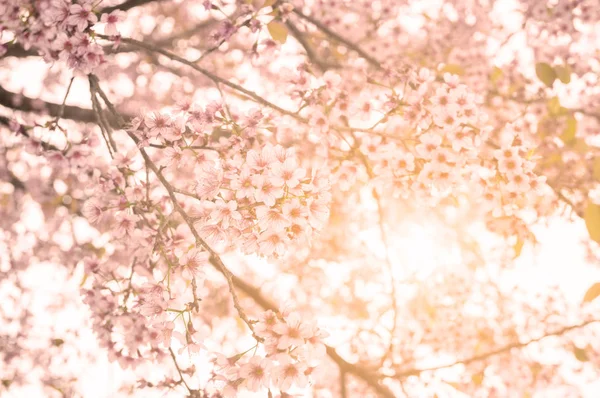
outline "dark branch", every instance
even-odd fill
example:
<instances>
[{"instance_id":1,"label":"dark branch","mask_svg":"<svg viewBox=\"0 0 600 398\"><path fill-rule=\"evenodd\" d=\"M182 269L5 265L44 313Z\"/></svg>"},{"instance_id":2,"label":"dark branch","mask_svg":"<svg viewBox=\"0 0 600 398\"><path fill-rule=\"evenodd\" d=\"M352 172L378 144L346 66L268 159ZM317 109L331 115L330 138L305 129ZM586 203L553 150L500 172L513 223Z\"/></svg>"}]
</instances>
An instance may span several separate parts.
<instances>
[{"instance_id":1,"label":"dark branch","mask_svg":"<svg viewBox=\"0 0 600 398\"><path fill-rule=\"evenodd\" d=\"M80 122L89 123L96 123L96 115L94 111L90 109L83 108L76 106L65 105L63 109L61 104L34 99L29 97L17 94L9 91L0 86L0 105L15 110L26 112L31 112L41 114L47 114L53 117L58 117L61 113L62 108L62 118L68 119ZM116 120L110 116L109 121L112 126L117 126Z\"/></svg>"},{"instance_id":2,"label":"dark branch","mask_svg":"<svg viewBox=\"0 0 600 398\"><path fill-rule=\"evenodd\" d=\"M235 90L245 95L260 104L275 110L282 114L290 116L305 123L307 120L296 113L285 109L265 99L254 92L221 77L203 68L188 60L166 50L131 38L122 38L120 42L135 46L148 51L160 54L172 60L185 65L193 69L202 74L214 82L222 84ZM109 39L107 36L99 35L98 36L105 39Z\"/></svg>"},{"instance_id":3,"label":"dark branch","mask_svg":"<svg viewBox=\"0 0 600 398\"><path fill-rule=\"evenodd\" d=\"M109 13L113 11L118 10L126 11L133 8L151 3L165 1L163 0L129 0L117 5L103 8L99 13Z\"/></svg>"},{"instance_id":4,"label":"dark branch","mask_svg":"<svg viewBox=\"0 0 600 398\"><path fill-rule=\"evenodd\" d=\"M324 24L311 16L304 14L298 9L294 9L294 14L303 19L309 22L331 38L342 44L348 48L354 51L372 65L376 67L381 69L382 67L381 63L364 51L358 45L343 37L338 34L330 29Z\"/></svg>"},{"instance_id":5,"label":"dark branch","mask_svg":"<svg viewBox=\"0 0 600 398\"><path fill-rule=\"evenodd\" d=\"M27 50L17 43L14 43L8 47L7 51L2 57L2 58L7 57L12 57L23 58L31 56L37 56L39 55L35 49L29 49Z\"/></svg>"},{"instance_id":6,"label":"dark branch","mask_svg":"<svg viewBox=\"0 0 600 398\"><path fill-rule=\"evenodd\" d=\"M314 49L305 36L305 33L301 32L289 19L286 23L286 25L291 33L304 49L310 62L317 66L322 72L326 71L329 65L322 61L319 56Z\"/></svg>"},{"instance_id":7,"label":"dark branch","mask_svg":"<svg viewBox=\"0 0 600 398\"><path fill-rule=\"evenodd\" d=\"M0 86L0 105L9 108L25 112L46 113L54 117L59 116L61 111L61 104L41 101L25 96L10 92ZM87 109L74 106L65 105L63 112L63 117L77 121L90 123L95 121L95 116L92 110Z\"/></svg>"}]
</instances>

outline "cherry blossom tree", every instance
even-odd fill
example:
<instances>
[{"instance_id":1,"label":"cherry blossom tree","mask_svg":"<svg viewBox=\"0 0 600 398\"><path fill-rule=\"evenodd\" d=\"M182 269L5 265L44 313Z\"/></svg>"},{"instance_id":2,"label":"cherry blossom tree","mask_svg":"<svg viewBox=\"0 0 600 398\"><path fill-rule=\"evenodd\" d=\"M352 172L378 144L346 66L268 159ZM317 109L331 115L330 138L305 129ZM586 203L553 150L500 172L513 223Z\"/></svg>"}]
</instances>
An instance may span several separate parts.
<instances>
[{"instance_id":1,"label":"cherry blossom tree","mask_svg":"<svg viewBox=\"0 0 600 398\"><path fill-rule=\"evenodd\" d=\"M522 251L539 248L537 232L557 220L585 225L588 235L580 243L590 265L600 260L600 90L599 85L600 9L594 0L444 0L423 2L414 0L0 0L0 359L0 392L15 397L34 387L47 396L77 397L94 395L91 364L104 357L121 368L119 387L109 396L238 397L497 397L586 396L585 387L600 377L599 282L585 279L580 302L568 300L559 287L529 288L517 276ZM54 292L40 297L41 288Z\"/></svg>"}]
</instances>

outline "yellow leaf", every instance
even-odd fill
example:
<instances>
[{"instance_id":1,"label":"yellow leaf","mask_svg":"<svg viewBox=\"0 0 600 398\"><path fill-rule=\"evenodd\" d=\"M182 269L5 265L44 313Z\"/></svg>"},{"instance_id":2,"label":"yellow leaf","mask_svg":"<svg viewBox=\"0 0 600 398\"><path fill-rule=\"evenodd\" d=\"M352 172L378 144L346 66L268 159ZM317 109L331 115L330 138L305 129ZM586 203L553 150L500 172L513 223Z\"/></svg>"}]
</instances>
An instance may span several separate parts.
<instances>
[{"instance_id":1,"label":"yellow leaf","mask_svg":"<svg viewBox=\"0 0 600 398\"><path fill-rule=\"evenodd\" d=\"M572 114L567 117L565 130L561 136L560 137L562 141L566 144L568 144L572 143L575 139L576 134L577 130L577 120Z\"/></svg>"},{"instance_id":2,"label":"yellow leaf","mask_svg":"<svg viewBox=\"0 0 600 398\"><path fill-rule=\"evenodd\" d=\"M465 393L465 390L461 384L457 382L453 382L445 381L444 382L452 387L456 390L460 392Z\"/></svg>"},{"instance_id":3,"label":"yellow leaf","mask_svg":"<svg viewBox=\"0 0 600 398\"><path fill-rule=\"evenodd\" d=\"M585 154L589 152L589 146L586 144L584 139L579 139L575 138L573 142L572 146L574 150L581 154Z\"/></svg>"},{"instance_id":4,"label":"yellow leaf","mask_svg":"<svg viewBox=\"0 0 600 398\"><path fill-rule=\"evenodd\" d=\"M464 74L464 70L460 65L454 64L446 64L441 70L442 73L448 73L452 74L459 75L459 76Z\"/></svg>"},{"instance_id":5,"label":"yellow leaf","mask_svg":"<svg viewBox=\"0 0 600 398\"><path fill-rule=\"evenodd\" d=\"M562 155L559 153L553 153L541 159L539 162L540 165L548 166L557 164L562 162Z\"/></svg>"},{"instance_id":6,"label":"yellow leaf","mask_svg":"<svg viewBox=\"0 0 600 398\"><path fill-rule=\"evenodd\" d=\"M595 299L599 296L600 296L600 282L597 282L592 285L586 292L583 301L584 303L593 301Z\"/></svg>"},{"instance_id":7,"label":"yellow leaf","mask_svg":"<svg viewBox=\"0 0 600 398\"><path fill-rule=\"evenodd\" d=\"M273 5L276 1L277 0L265 0L262 6L262 8L268 7Z\"/></svg>"},{"instance_id":8,"label":"yellow leaf","mask_svg":"<svg viewBox=\"0 0 600 398\"><path fill-rule=\"evenodd\" d=\"M566 66L555 66L554 69L556 74L558 78L562 83L566 84L570 83L571 79L571 71L569 65L564 65Z\"/></svg>"},{"instance_id":9,"label":"yellow leaf","mask_svg":"<svg viewBox=\"0 0 600 398\"><path fill-rule=\"evenodd\" d=\"M517 238L516 244L512 247L514 247L515 255L514 257L515 259L519 257L522 251L523 246L525 242L521 238Z\"/></svg>"},{"instance_id":10,"label":"yellow leaf","mask_svg":"<svg viewBox=\"0 0 600 398\"><path fill-rule=\"evenodd\" d=\"M482 384L484 378L484 374L483 372L479 372L479 373L472 375L472 380L474 384L478 386Z\"/></svg>"},{"instance_id":11,"label":"yellow leaf","mask_svg":"<svg viewBox=\"0 0 600 398\"><path fill-rule=\"evenodd\" d=\"M561 105L559 99L555 96L549 100L547 104L548 110L551 115L555 115L559 114L561 109Z\"/></svg>"},{"instance_id":12,"label":"yellow leaf","mask_svg":"<svg viewBox=\"0 0 600 398\"><path fill-rule=\"evenodd\" d=\"M527 152L526 157L527 160L531 160L534 156L536 154L535 149L536 148L533 148L531 149Z\"/></svg>"},{"instance_id":13,"label":"yellow leaf","mask_svg":"<svg viewBox=\"0 0 600 398\"><path fill-rule=\"evenodd\" d=\"M552 87L553 84L557 77L556 71L547 63L537 63L535 67L536 74L539 79L548 87Z\"/></svg>"},{"instance_id":14,"label":"yellow leaf","mask_svg":"<svg viewBox=\"0 0 600 398\"><path fill-rule=\"evenodd\" d=\"M502 70L500 68L496 67L494 67L490 75L490 79L492 83L496 83L502 78L503 74Z\"/></svg>"},{"instance_id":15,"label":"yellow leaf","mask_svg":"<svg viewBox=\"0 0 600 398\"><path fill-rule=\"evenodd\" d=\"M590 201L587 206L584 212L584 218L587 229L591 239L595 241L600 243L600 206Z\"/></svg>"},{"instance_id":16,"label":"yellow leaf","mask_svg":"<svg viewBox=\"0 0 600 398\"><path fill-rule=\"evenodd\" d=\"M600 181L600 157L596 157L593 162L593 176L595 179Z\"/></svg>"},{"instance_id":17,"label":"yellow leaf","mask_svg":"<svg viewBox=\"0 0 600 398\"><path fill-rule=\"evenodd\" d=\"M282 23L278 21L271 21L267 26L269 32L272 38L276 41L282 44L286 42L288 34L288 30L286 26Z\"/></svg>"},{"instance_id":18,"label":"yellow leaf","mask_svg":"<svg viewBox=\"0 0 600 398\"><path fill-rule=\"evenodd\" d=\"M585 350L581 348L577 347L575 347L573 351L576 358L578 360L582 362L590 361L589 360L589 358Z\"/></svg>"}]
</instances>

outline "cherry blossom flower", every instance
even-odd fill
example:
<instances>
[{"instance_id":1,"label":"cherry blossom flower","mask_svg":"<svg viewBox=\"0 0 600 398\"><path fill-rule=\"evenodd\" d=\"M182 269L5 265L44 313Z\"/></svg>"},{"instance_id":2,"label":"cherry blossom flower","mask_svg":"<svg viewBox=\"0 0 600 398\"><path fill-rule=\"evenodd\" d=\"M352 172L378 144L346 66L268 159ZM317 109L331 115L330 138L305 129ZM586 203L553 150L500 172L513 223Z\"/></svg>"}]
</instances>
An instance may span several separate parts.
<instances>
[{"instance_id":1,"label":"cherry blossom flower","mask_svg":"<svg viewBox=\"0 0 600 398\"><path fill-rule=\"evenodd\" d=\"M310 121L309 123L312 128L313 126L314 131L318 133L326 133L329 129L329 122L327 118L323 113L319 112L315 112L315 114L311 116Z\"/></svg>"},{"instance_id":2,"label":"cherry blossom flower","mask_svg":"<svg viewBox=\"0 0 600 398\"><path fill-rule=\"evenodd\" d=\"M285 247L289 240L285 234L281 232L272 231L268 231L260 235L258 242L260 255L261 254L265 256L270 256L275 254L281 256L285 251Z\"/></svg>"},{"instance_id":3,"label":"cherry blossom flower","mask_svg":"<svg viewBox=\"0 0 600 398\"><path fill-rule=\"evenodd\" d=\"M261 151L251 150L248 153L246 159L246 163L252 170L260 171L270 166L275 160L275 153L273 147L270 145L266 145L268 146L263 147Z\"/></svg>"},{"instance_id":4,"label":"cherry blossom flower","mask_svg":"<svg viewBox=\"0 0 600 398\"><path fill-rule=\"evenodd\" d=\"M258 224L263 230L267 230L277 232L284 230L288 226L290 225L290 220L283 215L279 209L268 207L270 206L258 206L255 210L258 220Z\"/></svg>"},{"instance_id":5,"label":"cherry blossom flower","mask_svg":"<svg viewBox=\"0 0 600 398\"><path fill-rule=\"evenodd\" d=\"M223 173L222 169L211 165L206 165L201 168L197 174L197 181L195 189L197 195L202 198L207 199L211 199L215 197L219 191L223 177Z\"/></svg>"},{"instance_id":6,"label":"cherry blossom flower","mask_svg":"<svg viewBox=\"0 0 600 398\"><path fill-rule=\"evenodd\" d=\"M166 148L163 152L163 157L156 163L164 167L168 167L175 163L180 166L184 156L184 154L180 147L170 147Z\"/></svg>"},{"instance_id":7,"label":"cherry blossom flower","mask_svg":"<svg viewBox=\"0 0 600 398\"><path fill-rule=\"evenodd\" d=\"M85 202L82 208L82 214L93 224L97 223L101 218L104 212L102 204L102 201L96 198L91 198Z\"/></svg>"},{"instance_id":8,"label":"cherry blossom flower","mask_svg":"<svg viewBox=\"0 0 600 398\"><path fill-rule=\"evenodd\" d=\"M125 152L119 152L115 153L112 163L117 167L125 167L129 168L133 170L137 169L138 165L137 166L137 161L139 158L137 147L129 150Z\"/></svg>"},{"instance_id":9,"label":"cherry blossom flower","mask_svg":"<svg viewBox=\"0 0 600 398\"><path fill-rule=\"evenodd\" d=\"M284 194L284 190L280 186L276 186L274 182L270 178L263 175L254 175L252 178L252 182L255 188L254 197L256 201L265 203L268 206L274 206L277 199L281 198Z\"/></svg>"},{"instance_id":10,"label":"cherry blossom flower","mask_svg":"<svg viewBox=\"0 0 600 398\"><path fill-rule=\"evenodd\" d=\"M108 14L102 14L101 17L100 22L105 24L104 31L105 35L112 36L117 36L119 33L117 29L117 24L125 19L125 12L120 10L116 10Z\"/></svg>"},{"instance_id":11,"label":"cherry blossom flower","mask_svg":"<svg viewBox=\"0 0 600 398\"><path fill-rule=\"evenodd\" d=\"M306 224L308 215L308 211L306 207L297 199L293 199L292 201L284 203L282 206L282 213L283 217L293 224L302 225Z\"/></svg>"},{"instance_id":12,"label":"cherry blossom flower","mask_svg":"<svg viewBox=\"0 0 600 398\"><path fill-rule=\"evenodd\" d=\"M89 24L94 24L97 20L97 16L93 13L91 4L72 4L69 9L70 14L66 21L70 25L76 26L79 31L84 31Z\"/></svg>"},{"instance_id":13,"label":"cherry blossom flower","mask_svg":"<svg viewBox=\"0 0 600 398\"><path fill-rule=\"evenodd\" d=\"M235 192L236 199L253 198L254 194L255 188L252 182L253 173L247 168L243 168L239 175L231 180L231 187Z\"/></svg>"},{"instance_id":14,"label":"cherry blossom flower","mask_svg":"<svg viewBox=\"0 0 600 398\"><path fill-rule=\"evenodd\" d=\"M308 218L310 225L314 228L320 229L327 221L329 214L329 209L325 200L323 199L317 199L311 198L307 200L307 206Z\"/></svg>"},{"instance_id":15,"label":"cherry blossom flower","mask_svg":"<svg viewBox=\"0 0 600 398\"><path fill-rule=\"evenodd\" d=\"M52 0L50 4L52 6L47 10L49 20L58 25L66 21L70 14L70 4L63 0Z\"/></svg>"},{"instance_id":16,"label":"cherry blossom flower","mask_svg":"<svg viewBox=\"0 0 600 398\"><path fill-rule=\"evenodd\" d=\"M155 112L149 116L151 117L145 118L145 124L148 128L148 133L153 137L161 136L164 134L168 134L169 130L173 127L170 119L168 116L158 112Z\"/></svg>"},{"instance_id":17,"label":"cherry blossom flower","mask_svg":"<svg viewBox=\"0 0 600 398\"><path fill-rule=\"evenodd\" d=\"M423 133L419 138L420 143L414 148L419 155L419 156L425 159L430 159L434 152L442 143L442 139L439 135L431 133Z\"/></svg>"},{"instance_id":18,"label":"cherry blossom flower","mask_svg":"<svg viewBox=\"0 0 600 398\"><path fill-rule=\"evenodd\" d=\"M195 248L188 251L179 257L179 263L183 268L183 276L186 280L190 280L194 278L199 278L202 280L204 279L204 275L203 268L209 264L210 253Z\"/></svg>"},{"instance_id":19,"label":"cherry blossom flower","mask_svg":"<svg viewBox=\"0 0 600 398\"><path fill-rule=\"evenodd\" d=\"M274 185L279 186L285 185L290 188L294 188L298 186L302 178L306 175L306 171L302 168L298 167L296 161L292 158L288 158L282 163L274 164L270 167L274 177L270 178Z\"/></svg>"},{"instance_id":20,"label":"cherry blossom flower","mask_svg":"<svg viewBox=\"0 0 600 398\"><path fill-rule=\"evenodd\" d=\"M167 304L164 299L153 296L148 296L150 297L140 299L138 306L142 315L150 317L154 317L163 314L167 308Z\"/></svg>"},{"instance_id":21,"label":"cherry blossom flower","mask_svg":"<svg viewBox=\"0 0 600 398\"><path fill-rule=\"evenodd\" d=\"M162 343L164 347L169 347L171 343L171 339L175 325L172 321L168 321L164 322L159 322L152 325L158 332L156 339L158 342Z\"/></svg>"},{"instance_id":22,"label":"cherry blossom flower","mask_svg":"<svg viewBox=\"0 0 600 398\"><path fill-rule=\"evenodd\" d=\"M241 214L237 210L237 202L233 200L226 202L218 198L215 204L215 208L210 214L211 221L216 223L220 223L224 229L228 229L232 223L233 224L242 219Z\"/></svg>"},{"instance_id":23,"label":"cherry blossom flower","mask_svg":"<svg viewBox=\"0 0 600 398\"><path fill-rule=\"evenodd\" d=\"M137 222L138 221L138 217L132 214L127 211L120 211L115 217L116 221L115 226L115 234L117 237L132 236Z\"/></svg>"},{"instance_id":24,"label":"cherry blossom flower","mask_svg":"<svg viewBox=\"0 0 600 398\"><path fill-rule=\"evenodd\" d=\"M258 322L255 326L255 333L259 336L264 338L272 336L274 332L274 326L278 324L278 319L276 313L270 310L261 313L258 317Z\"/></svg>"},{"instance_id":25,"label":"cherry blossom flower","mask_svg":"<svg viewBox=\"0 0 600 398\"><path fill-rule=\"evenodd\" d=\"M245 386L251 391L259 391L260 389L269 387L270 381L270 372L272 365L271 361L265 358L261 358L257 356L254 356L246 363L242 365L239 371L240 376L245 379L244 382Z\"/></svg>"},{"instance_id":26,"label":"cherry blossom flower","mask_svg":"<svg viewBox=\"0 0 600 398\"><path fill-rule=\"evenodd\" d=\"M222 393L225 398L237 398L239 389L244 380L243 378L233 378L231 379L218 375L216 379L225 383L223 388Z\"/></svg>"},{"instance_id":27,"label":"cherry blossom flower","mask_svg":"<svg viewBox=\"0 0 600 398\"><path fill-rule=\"evenodd\" d=\"M302 322L300 315L296 311L287 316L284 323L279 323L273 327L274 332L278 334L279 338L277 348L283 350L295 346L300 346L304 344L306 338L312 337L310 327Z\"/></svg>"},{"instance_id":28,"label":"cherry blossom flower","mask_svg":"<svg viewBox=\"0 0 600 398\"><path fill-rule=\"evenodd\" d=\"M306 370L306 365L300 362L294 363L288 357L284 357L279 362L279 366L275 367L273 371L273 378L275 379L275 383L278 388L284 391L289 390L294 385L301 388L307 386L308 380L304 373Z\"/></svg>"}]
</instances>

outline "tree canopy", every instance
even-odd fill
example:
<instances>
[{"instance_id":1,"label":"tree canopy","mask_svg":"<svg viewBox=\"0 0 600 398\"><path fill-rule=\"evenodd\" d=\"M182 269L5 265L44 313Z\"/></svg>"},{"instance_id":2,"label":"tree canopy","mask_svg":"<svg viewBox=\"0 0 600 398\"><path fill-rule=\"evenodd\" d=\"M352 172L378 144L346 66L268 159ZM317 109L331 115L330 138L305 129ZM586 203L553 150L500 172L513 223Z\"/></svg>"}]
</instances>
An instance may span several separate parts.
<instances>
[{"instance_id":1,"label":"tree canopy","mask_svg":"<svg viewBox=\"0 0 600 398\"><path fill-rule=\"evenodd\" d=\"M600 258L600 8L595 0L0 0L0 395L66 397L514 397L590 397L600 375L600 276L596 267ZM545 250L555 254L536 267Z\"/></svg>"}]
</instances>

